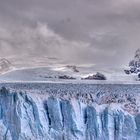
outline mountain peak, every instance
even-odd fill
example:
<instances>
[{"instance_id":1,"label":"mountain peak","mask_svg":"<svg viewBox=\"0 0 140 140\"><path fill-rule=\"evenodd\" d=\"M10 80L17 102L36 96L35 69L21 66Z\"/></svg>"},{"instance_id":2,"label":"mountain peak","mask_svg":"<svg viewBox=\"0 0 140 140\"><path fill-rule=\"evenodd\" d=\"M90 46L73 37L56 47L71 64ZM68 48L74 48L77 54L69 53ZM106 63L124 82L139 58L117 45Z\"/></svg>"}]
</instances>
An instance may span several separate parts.
<instances>
[{"instance_id":1,"label":"mountain peak","mask_svg":"<svg viewBox=\"0 0 140 140\"><path fill-rule=\"evenodd\" d=\"M10 61L4 58L1 58L0 61L0 73L6 72L7 71L11 69L12 67L12 65Z\"/></svg>"},{"instance_id":2,"label":"mountain peak","mask_svg":"<svg viewBox=\"0 0 140 140\"><path fill-rule=\"evenodd\" d=\"M129 63L129 65L130 69L128 70L124 70L126 74L135 73L139 73L140 71L140 48L136 50L134 57Z\"/></svg>"},{"instance_id":3,"label":"mountain peak","mask_svg":"<svg viewBox=\"0 0 140 140\"><path fill-rule=\"evenodd\" d=\"M138 49L137 49L135 53L135 57L133 58L137 59L140 59L140 48Z\"/></svg>"}]
</instances>

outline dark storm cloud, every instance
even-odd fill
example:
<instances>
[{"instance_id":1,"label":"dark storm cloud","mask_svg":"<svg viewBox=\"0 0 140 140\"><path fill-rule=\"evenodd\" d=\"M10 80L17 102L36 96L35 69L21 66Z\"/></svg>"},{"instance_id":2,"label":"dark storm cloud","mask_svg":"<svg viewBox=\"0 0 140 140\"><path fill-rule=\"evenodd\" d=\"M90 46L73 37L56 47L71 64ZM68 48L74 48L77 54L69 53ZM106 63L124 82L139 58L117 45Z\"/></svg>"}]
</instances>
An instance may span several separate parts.
<instances>
[{"instance_id":1,"label":"dark storm cloud","mask_svg":"<svg viewBox=\"0 0 140 140\"><path fill-rule=\"evenodd\" d=\"M19 57L18 55L20 52L24 56L25 54L30 57L39 57L47 55L51 56L55 56L67 62L74 63L83 64L81 63L89 64L87 63L110 65L123 65L127 63L133 54L136 49L139 48L140 22L140 1L138 0L79 0L0 0L0 41L1 57L7 57L6 54L10 57Z\"/></svg>"}]
</instances>

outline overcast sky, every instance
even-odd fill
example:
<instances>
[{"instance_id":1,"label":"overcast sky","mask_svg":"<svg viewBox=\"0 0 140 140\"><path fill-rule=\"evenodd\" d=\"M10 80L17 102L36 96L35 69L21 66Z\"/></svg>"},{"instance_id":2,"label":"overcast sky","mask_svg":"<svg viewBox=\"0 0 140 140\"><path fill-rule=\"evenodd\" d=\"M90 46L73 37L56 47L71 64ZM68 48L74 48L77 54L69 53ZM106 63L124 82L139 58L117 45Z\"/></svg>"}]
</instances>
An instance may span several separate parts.
<instances>
[{"instance_id":1,"label":"overcast sky","mask_svg":"<svg viewBox=\"0 0 140 140\"><path fill-rule=\"evenodd\" d=\"M18 60L18 63L29 63L34 62L47 64L48 58L51 58L51 61L59 61L56 63L85 64L91 64L105 66L103 65L108 65L113 67L118 66L127 65L128 61L132 58L134 53L136 49L140 47L140 0L0 0L0 57L4 57L11 60L13 62Z\"/></svg>"}]
</instances>

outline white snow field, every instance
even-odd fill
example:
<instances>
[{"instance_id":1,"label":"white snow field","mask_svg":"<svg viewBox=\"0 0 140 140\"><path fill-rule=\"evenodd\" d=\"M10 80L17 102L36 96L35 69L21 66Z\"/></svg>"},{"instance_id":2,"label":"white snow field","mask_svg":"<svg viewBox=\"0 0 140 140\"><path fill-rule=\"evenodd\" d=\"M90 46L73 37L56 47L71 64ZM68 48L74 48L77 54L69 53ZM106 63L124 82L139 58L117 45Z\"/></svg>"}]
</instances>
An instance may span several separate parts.
<instances>
[{"instance_id":1,"label":"white snow field","mask_svg":"<svg viewBox=\"0 0 140 140\"><path fill-rule=\"evenodd\" d=\"M0 82L65 82L71 82L90 83L113 83L111 84L120 83L140 83L137 78L137 74L134 74L128 75L124 73L123 69L114 69L110 68L108 69L104 69L98 70L97 68L93 67L76 67L76 68L78 72L76 72L73 70L73 66L72 68L68 66L56 66L58 67L52 66L54 67L41 67L29 68L13 69L7 72L0 75ZM107 80L83 80L81 79L91 75L95 74L98 72L99 72L105 75L106 79ZM63 76L65 75L73 78L71 79L64 79L58 77Z\"/></svg>"}]
</instances>

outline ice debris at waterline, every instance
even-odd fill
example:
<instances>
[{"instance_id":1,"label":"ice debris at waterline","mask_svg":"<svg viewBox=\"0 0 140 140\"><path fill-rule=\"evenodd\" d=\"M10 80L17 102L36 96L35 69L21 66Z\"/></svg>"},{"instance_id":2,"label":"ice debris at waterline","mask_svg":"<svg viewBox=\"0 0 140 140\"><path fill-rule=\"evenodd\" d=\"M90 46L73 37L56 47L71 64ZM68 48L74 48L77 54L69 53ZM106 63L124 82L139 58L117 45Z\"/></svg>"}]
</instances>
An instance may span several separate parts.
<instances>
[{"instance_id":1,"label":"ice debris at waterline","mask_svg":"<svg viewBox=\"0 0 140 140\"><path fill-rule=\"evenodd\" d=\"M44 83L31 83L25 84L15 83L17 84L12 83L10 84L1 84L0 87L1 88L0 93L0 140L140 140L140 111L139 107L140 91L140 85L103 85L81 84L76 84Z\"/></svg>"}]
</instances>

